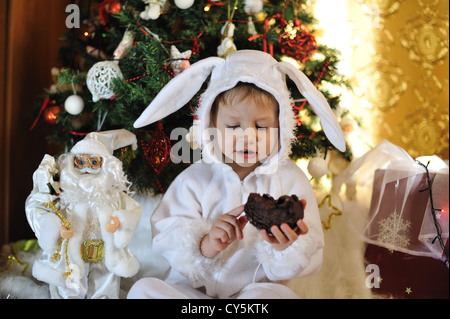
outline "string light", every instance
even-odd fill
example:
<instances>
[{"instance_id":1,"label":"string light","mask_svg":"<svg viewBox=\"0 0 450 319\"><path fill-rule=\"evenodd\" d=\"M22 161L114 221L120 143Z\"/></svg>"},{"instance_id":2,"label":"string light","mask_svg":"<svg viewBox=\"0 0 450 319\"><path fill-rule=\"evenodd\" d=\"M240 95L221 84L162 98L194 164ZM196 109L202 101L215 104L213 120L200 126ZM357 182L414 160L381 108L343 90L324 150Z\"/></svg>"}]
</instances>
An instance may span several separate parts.
<instances>
[{"instance_id":1,"label":"string light","mask_svg":"<svg viewBox=\"0 0 450 319\"><path fill-rule=\"evenodd\" d=\"M431 242L433 245L435 241L438 240L441 248L446 258L447 259L443 262L448 266L449 259L448 252L443 241L441 232L442 232L440 225L436 219L437 219L436 212L444 212L444 209L438 209L434 208L434 205L432 193L432 183L429 172L428 167L430 163L430 161L428 161L427 165L425 165L419 161L416 160L417 163L425 168L427 177L428 187L418 191L421 192L429 190L430 203L431 207L431 212L436 230L436 236Z\"/></svg>"}]
</instances>

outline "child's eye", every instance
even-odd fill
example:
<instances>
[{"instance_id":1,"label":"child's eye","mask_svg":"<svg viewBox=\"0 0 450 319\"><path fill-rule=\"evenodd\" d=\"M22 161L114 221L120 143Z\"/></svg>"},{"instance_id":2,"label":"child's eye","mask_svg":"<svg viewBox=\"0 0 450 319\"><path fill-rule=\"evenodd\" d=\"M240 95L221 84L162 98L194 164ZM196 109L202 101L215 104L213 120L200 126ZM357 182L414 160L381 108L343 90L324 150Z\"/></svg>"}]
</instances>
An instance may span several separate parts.
<instances>
[{"instance_id":1,"label":"child's eye","mask_svg":"<svg viewBox=\"0 0 450 319\"><path fill-rule=\"evenodd\" d=\"M239 125L226 125L227 128L235 129L239 127Z\"/></svg>"}]
</instances>

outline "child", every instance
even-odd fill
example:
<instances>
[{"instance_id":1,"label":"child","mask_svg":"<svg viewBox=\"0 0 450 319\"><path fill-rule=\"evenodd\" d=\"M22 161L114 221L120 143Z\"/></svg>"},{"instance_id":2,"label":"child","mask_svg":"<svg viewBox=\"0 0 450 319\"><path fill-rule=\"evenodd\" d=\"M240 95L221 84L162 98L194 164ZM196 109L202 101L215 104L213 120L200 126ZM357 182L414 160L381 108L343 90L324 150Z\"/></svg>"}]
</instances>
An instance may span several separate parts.
<instances>
[{"instance_id":1,"label":"child","mask_svg":"<svg viewBox=\"0 0 450 319\"><path fill-rule=\"evenodd\" d=\"M190 166L175 179L152 216L153 248L169 261L171 268L164 281L154 278L145 278L136 282L129 292L128 298L297 298L295 292L278 282L316 273L320 269L324 242L320 218L314 193L304 173L288 158L295 122L288 91L283 76L288 73L319 115L325 132L338 148L344 149L343 136L338 124L324 98L300 71L283 62L278 62L269 55L259 51L244 50L231 53L224 59L212 57L195 63L168 83L136 122L135 127L144 126L165 116L162 112L174 112L189 101L212 71L210 84L202 96L197 114L201 121L203 160ZM271 227L273 236L269 236L265 230L259 231L247 222L243 209L248 197L251 192L270 194L273 198L295 194L306 204L304 216L293 230L286 224Z\"/></svg>"}]
</instances>

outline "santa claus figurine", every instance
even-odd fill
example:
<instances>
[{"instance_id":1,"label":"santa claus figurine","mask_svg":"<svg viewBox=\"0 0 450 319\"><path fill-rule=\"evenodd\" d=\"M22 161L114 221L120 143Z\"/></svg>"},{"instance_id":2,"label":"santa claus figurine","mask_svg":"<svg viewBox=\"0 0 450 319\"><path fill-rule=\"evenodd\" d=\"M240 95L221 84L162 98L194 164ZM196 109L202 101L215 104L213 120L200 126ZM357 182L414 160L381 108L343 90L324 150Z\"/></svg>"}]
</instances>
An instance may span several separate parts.
<instances>
[{"instance_id":1,"label":"santa claus figurine","mask_svg":"<svg viewBox=\"0 0 450 319\"><path fill-rule=\"evenodd\" d=\"M137 144L135 135L125 129L89 133L85 139L74 145L70 152L59 156L57 163L51 155L45 155L39 167L33 175L33 189L26 201L26 213L29 224L34 232L43 251L41 256L34 263L32 273L37 279L49 283L51 298L119 298L120 284L120 277L130 277L136 274L139 268L138 260L130 251L128 246L134 231L138 225L142 207L131 196L130 185L122 169L122 162L113 156L113 150L130 145L136 150Z\"/></svg>"}]
</instances>

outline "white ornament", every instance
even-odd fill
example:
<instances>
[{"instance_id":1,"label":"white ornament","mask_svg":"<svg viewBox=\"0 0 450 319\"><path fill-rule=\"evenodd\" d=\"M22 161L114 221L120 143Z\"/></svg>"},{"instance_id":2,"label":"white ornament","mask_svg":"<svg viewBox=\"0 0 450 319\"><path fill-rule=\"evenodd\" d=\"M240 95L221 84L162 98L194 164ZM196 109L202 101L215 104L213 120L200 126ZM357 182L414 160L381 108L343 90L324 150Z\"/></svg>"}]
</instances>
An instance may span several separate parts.
<instances>
[{"instance_id":1,"label":"white ornament","mask_svg":"<svg viewBox=\"0 0 450 319\"><path fill-rule=\"evenodd\" d=\"M109 99L115 96L115 94L112 90L112 83L114 79L119 78L124 78L119 67L119 61L103 61L99 62L92 66L87 75L87 86L91 93L93 97L93 101L96 102L100 99Z\"/></svg>"},{"instance_id":2,"label":"white ornament","mask_svg":"<svg viewBox=\"0 0 450 319\"><path fill-rule=\"evenodd\" d=\"M222 28L221 30L222 38L221 44L219 45L217 49L217 53L219 57L224 57L231 52L236 51L237 49L234 43L233 37L235 28L235 25L231 22L227 22Z\"/></svg>"},{"instance_id":3,"label":"white ornament","mask_svg":"<svg viewBox=\"0 0 450 319\"><path fill-rule=\"evenodd\" d=\"M171 67L175 75L177 75L190 66L189 58L191 57L191 50L187 50L182 53L173 45L171 47Z\"/></svg>"},{"instance_id":4,"label":"white ornament","mask_svg":"<svg viewBox=\"0 0 450 319\"><path fill-rule=\"evenodd\" d=\"M192 6L194 2L194 0L176 0L174 1L176 6L181 9L186 9Z\"/></svg>"},{"instance_id":5,"label":"white ornament","mask_svg":"<svg viewBox=\"0 0 450 319\"><path fill-rule=\"evenodd\" d=\"M313 157L309 162L307 167L308 171L312 177L316 178L320 178L325 175L328 171L327 163L326 160L320 157Z\"/></svg>"},{"instance_id":6,"label":"white ornament","mask_svg":"<svg viewBox=\"0 0 450 319\"><path fill-rule=\"evenodd\" d=\"M245 0L245 4L244 11L249 15L253 15L262 11L263 7L263 0Z\"/></svg>"},{"instance_id":7,"label":"white ornament","mask_svg":"<svg viewBox=\"0 0 450 319\"><path fill-rule=\"evenodd\" d=\"M70 95L66 100L64 104L65 109L69 114L73 115L77 115L81 113L83 111L84 107L84 101L80 96L76 95Z\"/></svg>"},{"instance_id":8,"label":"white ornament","mask_svg":"<svg viewBox=\"0 0 450 319\"><path fill-rule=\"evenodd\" d=\"M133 46L134 40L134 35L131 31L127 30L128 31L125 31L124 35L121 41L115 51L113 55L117 59L123 58L127 52L125 51L129 48Z\"/></svg>"},{"instance_id":9,"label":"white ornament","mask_svg":"<svg viewBox=\"0 0 450 319\"><path fill-rule=\"evenodd\" d=\"M256 36L258 34L256 30L256 28L254 24L251 16L249 16L248 19L247 25L248 29L248 33L253 36Z\"/></svg>"},{"instance_id":10,"label":"white ornament","mask_svg":"<svg viewBox=\"0 0 450 319\"><path fill-rule=\"evenodd\" d=\"M166 2L166 0L142 0L148 5L144 8L146 9L140 13L140 17L145 20L149 20L150 19L154 20L158 19L158 18L161 13L161 11Z\"/></svg>"},{"instance_id":11,"label":"white ornament","mask_svg":"<svg viewBox=\"0 0 450 319\"><path fill-rule=\"evenodd\" d=\"M188 132L185 137L188 142L190 143L190 147L194 150L202 148L201 147L201 139L200 120L195 120L193 121L193 125L192 125L189 130L189 134Z\"/></svg>"}]
</instances>

